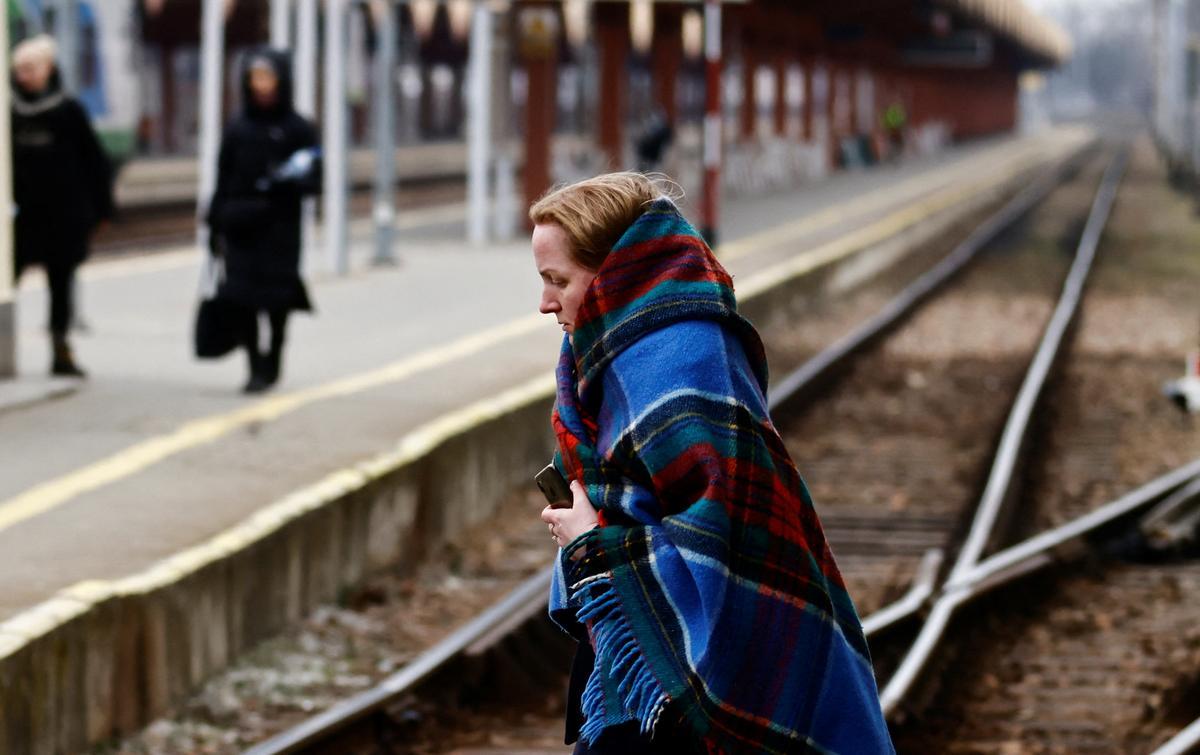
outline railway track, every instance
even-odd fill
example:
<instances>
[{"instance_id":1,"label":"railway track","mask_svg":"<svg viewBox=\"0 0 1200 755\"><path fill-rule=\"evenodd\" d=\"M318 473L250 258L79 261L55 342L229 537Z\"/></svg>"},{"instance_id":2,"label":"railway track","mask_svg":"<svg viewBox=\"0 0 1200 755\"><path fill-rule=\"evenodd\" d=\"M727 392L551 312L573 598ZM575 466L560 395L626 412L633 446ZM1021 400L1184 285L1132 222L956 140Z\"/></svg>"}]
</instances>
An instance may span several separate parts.
<instances>
[{"instance_id":1,"label":"railway track","mask_svg":"<svg viewBox=\"0 0 1200 755\"><path fill-rule=\"evenodd\" d=\"M1004 534L1013 487L1019 483L1032 412L1074 316L1093 254L1120 177L1119 160L1106 171L1063 297L1052 317L1053 295L1069 261L1044 258L1016 284L1028 318L1049 328L1009 327L1001 340L1010 346L997 357L959 360L935 374L922 374L888 348L896 340L920 338L920 318L952 297L976 297L970 278L989 275L975 268L885 343L880 341L1018 218L1040 203L1059 216L1087 214L1078 201L1097 171L1086 168L1051 196L1059 176L1047 175L1026 190L880 313L778 383L771 403L800 466L813 481L823 521L871 636L884 698L902 752L994 752L1013 745L1014 731L970 723L990 720L987 705L1010 705L1004 718L1053 743L1047 753L1096 744L1085 724L1058 711L1079 709L1082 717L1119 719L1101 710L1130 710L1137 701L1124 692L1083 698L1071 692L1123 669L1129 654L1099 652L1080 628L1080 614L1098 601L1131 606L1139 589L1152 606L1170 604L1170 596L1200 596L1200 567L1116 561L1100 579L1086 566L1112 557L1112 531L1125 531L1133 517L1200 474L1195 463L1052 531L1018 542ZM566 668L567 648L544 617L545 574L537 574L499 603L379 686L253 748L249 753L437 751L437 738L408 720L417 700L436 695L511 703L557 687ZM1171 726L1181 730L1200 685L1190 688L1170 670L1200 669L1200 658L1180 658L1177 653L1145 667L1132 688L1145 690L1162 714L1157 729L1140 718L1127 742L1136 749L1164 740ZM1186 599L1175 613L1135 612L1129 642L1164 632L1185 632ZM857 426L859 449L841 448L824 433L810 432L832 418ZM904 426L904 410L915 403L908 435L862 432L863 428ZM965 712L929 704L942 699L985 706ZM1011 629L1019 624L1041 651L1025 651ZM856 498L818 481L849 479ZM983 689L968 687L962 665L969 660ZM834 374L841 376L833 396L820 394ZM1018 609L1012 615L992 604L1006 599ZM926 413L940 406L945 415L931 425ZM1014 699L995 703L997 684ZM872 479L892 482L883 497ZM1012 258L975 264L1012 266ZM1067 221L1061 235L1068 236L1079 224ZM1093 624L1112 629L1109 619L1093 618ZM994 600L971 604L985 593ZM1079 554L1094 554L1078 566ZM940 491L935 499L918 491Z\"/></svg>"}]
</instances>

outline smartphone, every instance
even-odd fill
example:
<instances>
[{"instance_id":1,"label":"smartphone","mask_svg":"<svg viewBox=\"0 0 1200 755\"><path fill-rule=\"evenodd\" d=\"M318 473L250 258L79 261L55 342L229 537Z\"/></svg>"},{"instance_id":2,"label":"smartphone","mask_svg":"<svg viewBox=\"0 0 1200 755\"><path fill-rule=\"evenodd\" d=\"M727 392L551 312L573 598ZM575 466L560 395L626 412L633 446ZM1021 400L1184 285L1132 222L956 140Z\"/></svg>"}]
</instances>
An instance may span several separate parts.
<instances>
[{"instance_id":1,"label":"smartphone","mask_svg":"<svg viewBox=\"0 0 1200 755\"><path fill-rule=\"evenodd\" d=\"M534 480L552 508L571 508L573 504L573 495L567 482L552 463L545 467L534 476Z\"/></svg>"}]
</instances>

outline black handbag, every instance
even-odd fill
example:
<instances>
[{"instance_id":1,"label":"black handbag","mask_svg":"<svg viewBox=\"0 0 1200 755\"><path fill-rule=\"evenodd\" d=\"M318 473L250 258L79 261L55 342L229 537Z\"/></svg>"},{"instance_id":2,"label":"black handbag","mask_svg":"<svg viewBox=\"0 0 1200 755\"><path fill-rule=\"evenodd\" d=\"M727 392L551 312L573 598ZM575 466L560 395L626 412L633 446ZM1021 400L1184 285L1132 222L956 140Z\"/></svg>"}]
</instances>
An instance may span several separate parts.
<instances>
[{"instance_id":1,"label":"black handbag","mask_svg":"<svg viewBox=\"0 0 1200 755\"><path fill-rule=\"evenodd\" d=\"M224 277L224 262L218 258L208 256L201 284L201 295L196 314L193 336L194 354L199 359L215 359L225 356L238 347L238 330L235 310L228 301L217 297L218 288Z\"/></svg>"}]
</instances>

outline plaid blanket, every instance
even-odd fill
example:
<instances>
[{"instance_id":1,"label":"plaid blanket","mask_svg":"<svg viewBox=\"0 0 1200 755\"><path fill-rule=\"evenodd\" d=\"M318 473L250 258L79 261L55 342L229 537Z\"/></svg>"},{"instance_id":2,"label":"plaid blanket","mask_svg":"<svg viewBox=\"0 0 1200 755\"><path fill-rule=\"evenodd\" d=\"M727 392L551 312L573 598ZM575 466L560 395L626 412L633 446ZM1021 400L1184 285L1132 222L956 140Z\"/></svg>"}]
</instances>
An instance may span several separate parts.
<instances>
[{"instance_id":1,"label":"plaid blanket","mask_svg":"<svg viewBox=\"0 0 1200 755\"><path fill-rule=\"evenodd\" d=\"M714 753L893 753L859 620L824 537L807 490L766 412L766 365L762 344L751 325L737 314L731 278L669 199L657 200L627 231L605 261L581 304L574 336L564 342L557 373L558 393L552 420L558 443L556 463L567 478L582 480L602 523L563 548L551 600L552 617L577 638L585 630L597 657L584 691L582 739L591 743L607 727L633 720L650 733L661 719L692 742L695 751Z\"/></svg>"}]
</instances>

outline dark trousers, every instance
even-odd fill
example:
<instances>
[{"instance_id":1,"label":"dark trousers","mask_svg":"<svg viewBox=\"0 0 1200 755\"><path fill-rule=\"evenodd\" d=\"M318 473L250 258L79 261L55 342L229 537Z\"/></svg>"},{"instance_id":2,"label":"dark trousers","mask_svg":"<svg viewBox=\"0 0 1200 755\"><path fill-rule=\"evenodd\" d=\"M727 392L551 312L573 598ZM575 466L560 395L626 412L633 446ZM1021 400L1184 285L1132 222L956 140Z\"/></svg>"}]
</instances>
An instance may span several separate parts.
<instances>
[{"instance_id":1,"label":"dark trousers","mask_svg":"<svg viewBox=\"0 0 1200 755\"><path fill-rule=\"evenodd\" d=\"M58 337L64 337L69 330L73 315L74 280L77 266L73 264L53 264L44 266L49 294L49 325L51 333ZM27 266L17 266L14 279L18 281Z\"/></svg>"},{"instance_id":2,"label":"dark trousers","mask_svg":"<svg viewBox=\"0 0 1200 755\"><path fill-rule=\"evenodd\" d=\"M289 314L288 310L265 310L270 328L268 350L263 353L260 343L260 311L247 309L243 317L242 345L246 348L252 374L265 378L270 383L278 379L280 368L282 350L286 335L286 327Z\"/></svg>"}]
</instances>

